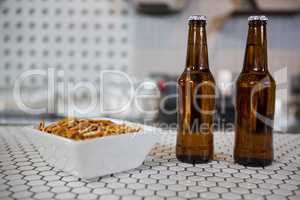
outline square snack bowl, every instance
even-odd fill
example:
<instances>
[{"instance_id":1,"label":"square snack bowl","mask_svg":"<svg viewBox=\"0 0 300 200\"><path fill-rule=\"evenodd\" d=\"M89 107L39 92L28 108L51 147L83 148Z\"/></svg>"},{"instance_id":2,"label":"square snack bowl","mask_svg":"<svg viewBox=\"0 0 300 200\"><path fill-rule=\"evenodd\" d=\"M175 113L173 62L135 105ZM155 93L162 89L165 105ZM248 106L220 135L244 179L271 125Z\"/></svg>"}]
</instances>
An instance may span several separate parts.
<instances>
[{"instance_id":1,"label":"square snack bowl","mask_svg":"<svg viewBox=\"0 0 300 200\"><path fill-rule=\"evenodd\" d=\"M131 133L101 137L78 141L42 132L32 127L24 127L24 134L36 147L46 162L55 167L78 177L87 179L95 177L102 176L135 168L142 164L142 163L154 144L158 141L158 135L154 132L155 129L147 126L136 125L142 127L142 130L136 133ZM135 124L123 121L108 119L117 123L124 123L130 125L135 125Z\"/></svg>"}]
</instances>

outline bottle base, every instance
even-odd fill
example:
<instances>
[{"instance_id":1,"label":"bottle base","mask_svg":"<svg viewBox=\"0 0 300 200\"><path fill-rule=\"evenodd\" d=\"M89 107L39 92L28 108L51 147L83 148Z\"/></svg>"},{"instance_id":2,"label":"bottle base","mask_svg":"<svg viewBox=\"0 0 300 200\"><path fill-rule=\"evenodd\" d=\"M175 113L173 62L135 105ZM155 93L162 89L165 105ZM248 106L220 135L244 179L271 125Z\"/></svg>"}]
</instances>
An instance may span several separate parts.
<instances>
[{"instance_id":1,"label":"bottle base","mask_svg":"<svg viewBox=\"0 0 300 200\"><path fill-rule=\"evenodd\" d=\"M176 155L176 157L180 162L192 164L201 164L210 162L211 160L209 156L202 156L186 155Z\"/></svg>"},{"instance_id":2,"label":"bottle base","mask_svg":"<svg viewBox=\"0 0 300 200\"><path fill-rule=\"evenodd\" d=\"M249 158L247 157L243 158L243 157L241 158L237 158L235 159L235 163L237 163L244 166L257 167L263 167L268 166L272 164L272 160L266 159Z\"/></svg>"}]
</instances>

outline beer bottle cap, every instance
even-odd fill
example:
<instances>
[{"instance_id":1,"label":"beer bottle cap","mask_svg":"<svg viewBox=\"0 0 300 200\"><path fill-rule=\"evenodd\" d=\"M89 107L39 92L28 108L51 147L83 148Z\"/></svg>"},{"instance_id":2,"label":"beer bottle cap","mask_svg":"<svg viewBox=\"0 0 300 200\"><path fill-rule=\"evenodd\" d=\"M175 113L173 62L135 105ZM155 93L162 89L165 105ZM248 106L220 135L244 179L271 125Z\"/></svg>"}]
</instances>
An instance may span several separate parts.
<instances>
[{"instance_id":1,"label":"beer bottle cap","mask_svg":"<svg viewBox=\"0 0 300 200\"><path fill-rule=\"evenodd\" d=\"M189 16L188 21L206 21L207 19L207 17L203 15L191 15L193 16Z\"/></svg>"},{"instance_id":2,"label":"beer bottle cap","mask_svg":"<svg viewBox=\"0 0 300 200\"><path fill-rule=\"evenodd\" d=\"M262 15L263 16L250 16L248 17L248 21L256 21L254 20L259 21L268 21L268 18L266 16Z\"/></svg>"}]
</instances>

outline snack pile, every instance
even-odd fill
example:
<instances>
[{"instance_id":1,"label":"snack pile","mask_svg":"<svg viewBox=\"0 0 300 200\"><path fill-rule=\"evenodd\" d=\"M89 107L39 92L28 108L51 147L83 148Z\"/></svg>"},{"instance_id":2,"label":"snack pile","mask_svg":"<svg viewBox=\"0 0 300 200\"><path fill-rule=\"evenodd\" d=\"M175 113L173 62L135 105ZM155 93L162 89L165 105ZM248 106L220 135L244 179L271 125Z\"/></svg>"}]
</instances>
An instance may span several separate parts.
<instances>
[{"instance_id":1,"label":"snack pile","mask_svg":"<svg viewBox=\"0 0 300 200\"><path fill-rule=\"evenodd\" d=\"M118 135L128 133L138 132L142 129L139 127L135 127L124 124L118 124L113 122L109 120L104 120L84 119L72 118L68 117L70 118L65 118L49 125L45 127L45 122L41 121L38 128L40 131L72 139L77 140L82 140L91 138L107 136L114 135Z\"/></svg>"}]
</instances>

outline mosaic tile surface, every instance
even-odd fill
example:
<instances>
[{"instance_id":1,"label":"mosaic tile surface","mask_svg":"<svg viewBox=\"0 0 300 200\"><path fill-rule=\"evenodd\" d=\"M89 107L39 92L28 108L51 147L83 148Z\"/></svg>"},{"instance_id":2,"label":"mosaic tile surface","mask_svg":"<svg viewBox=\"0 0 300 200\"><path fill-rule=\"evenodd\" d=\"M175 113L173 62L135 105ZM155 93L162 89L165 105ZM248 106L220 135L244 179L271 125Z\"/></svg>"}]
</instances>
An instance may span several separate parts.
<instances>
[{"instance_id":1,"label":"mosaic tile surface","mask_svg":"<svg viewBox=\"0 0 300 200\"><path fill-rule=\"evenodd\" d=\"M107 200L114 199L128 200L143 199L228 199L300 199L300 135L280 134L274 134L275 160L273 165L264 168L244 167L233 163L231 155L233 133L215 133L215 142L216 160L206 164L191 165L178 162L175 158L174 150L175 132L170 132L162 134L160 142L153 149L143 164L139 168L124 172L88 180L83 180L49 166L41 157L33 145L28 142L20 133L21 129L16 127L0 127L0 199L103 199Z\"/></svg>"}]
</instances>

